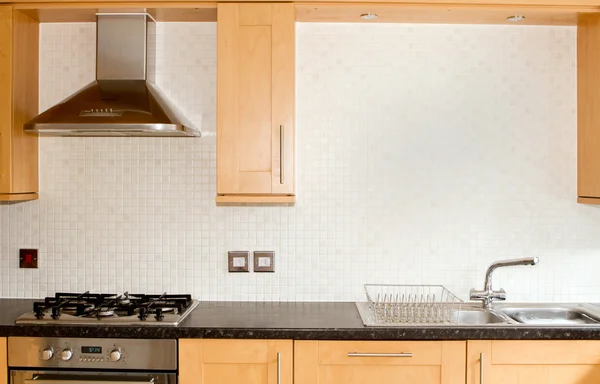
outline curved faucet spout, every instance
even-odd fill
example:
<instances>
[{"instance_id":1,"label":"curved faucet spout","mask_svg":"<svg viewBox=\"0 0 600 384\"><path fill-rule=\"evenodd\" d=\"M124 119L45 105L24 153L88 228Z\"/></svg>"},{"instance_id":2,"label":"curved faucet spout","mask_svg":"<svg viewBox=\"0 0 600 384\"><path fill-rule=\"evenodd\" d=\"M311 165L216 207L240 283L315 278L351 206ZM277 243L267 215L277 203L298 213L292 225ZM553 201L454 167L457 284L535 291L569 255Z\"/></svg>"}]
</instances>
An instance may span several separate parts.
<instances>
[{"instance_id":1,"label":"curved faucet spout","mask_svg":"<svg viewBox=\"0 0 600 384\"><path fill-rule=\"evenodd\" d=\"M493 273L497 268L504 267L516 266L525 265L535 265L539 263L539 257L529 257L531 258L509 259L505 260L497 261L491 264L486 271L484 287L484 291L492 291L492 279Z\"/></svg>"},{"instance_id":2,"label":"curved faucet spout","mask_svg":"<svg viewBox=\"0 0 600 384\"><path fill-rule=\"evenodd\" d=\"M502 289L494 291L492 287L492 281L493 273L497 268L504 267L526 265L535 265L539 263L538 257L530 257L528 258L512 259L497 261L491 264L488 268L486 272L484 288L481 292L471 288L470 295L470 300L480 300L483 302L483 306L490 309L494 300L506 300L506 292Z\"/></svg>"}]
</instances>

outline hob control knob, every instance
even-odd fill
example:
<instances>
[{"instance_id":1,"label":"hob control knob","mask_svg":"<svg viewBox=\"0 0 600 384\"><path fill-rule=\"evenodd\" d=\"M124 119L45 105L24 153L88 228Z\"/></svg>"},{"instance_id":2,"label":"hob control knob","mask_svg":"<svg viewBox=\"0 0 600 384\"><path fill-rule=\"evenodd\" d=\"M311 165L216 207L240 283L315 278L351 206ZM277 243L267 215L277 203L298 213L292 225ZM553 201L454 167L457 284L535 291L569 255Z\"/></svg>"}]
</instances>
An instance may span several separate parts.
<instances>
[{"instance_id":1,"label":"hob control knob","mask_svg":"<svg viewBox=\"0 0 600 384\"><path fill-rule=\"evenodd\" d=\"M67 348L68 349L64 349L61 353L61 358L63 361L67 361L71 359L73 356L73 352L71 349Z\"/></svg>"},{"instance_id":2,"label":"hob control knob","mask_svg":"<svg viewBox=\"0 0 600 384\"><path fill-rule=\"evenodd\" d=\"M53 349L50 346L49 348L45 348L41 353L41 359L45 361L48 361L53 357L54 353Z\"/></svg>"},{"instance_id":3,"label":"hob control knob","mask_svg":"<svg viewBox=\"0 0 600 384\"><path fill-rule=\"evenodd\" d=\"M110 360L114 362L118 361L121 359L122 355L121 351L116 349L110 352Z\"/></svg>"}]
</instances>

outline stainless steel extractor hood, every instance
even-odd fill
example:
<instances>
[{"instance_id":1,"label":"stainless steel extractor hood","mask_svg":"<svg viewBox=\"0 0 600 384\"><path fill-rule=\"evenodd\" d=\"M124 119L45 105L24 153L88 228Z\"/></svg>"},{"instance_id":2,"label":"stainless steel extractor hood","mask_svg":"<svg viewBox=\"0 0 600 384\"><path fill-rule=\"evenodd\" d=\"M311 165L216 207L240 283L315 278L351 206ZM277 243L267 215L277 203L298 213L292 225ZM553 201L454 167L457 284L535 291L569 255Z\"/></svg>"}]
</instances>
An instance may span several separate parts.
<instances>
[{"instance_id":1,"label":"stainless steel extractor hood","mask_svg":"<svg viewBox=\"0 0 600 384\"><path fill-rule=\"evenodd\" d=\"M200 136L200 132L172 105L156 86L147 81L148 22L146 14L97 14L97 33L96 80L66 99L36 117L23 126L26 131L55 136Z\"/></svg>"}]
</instances>

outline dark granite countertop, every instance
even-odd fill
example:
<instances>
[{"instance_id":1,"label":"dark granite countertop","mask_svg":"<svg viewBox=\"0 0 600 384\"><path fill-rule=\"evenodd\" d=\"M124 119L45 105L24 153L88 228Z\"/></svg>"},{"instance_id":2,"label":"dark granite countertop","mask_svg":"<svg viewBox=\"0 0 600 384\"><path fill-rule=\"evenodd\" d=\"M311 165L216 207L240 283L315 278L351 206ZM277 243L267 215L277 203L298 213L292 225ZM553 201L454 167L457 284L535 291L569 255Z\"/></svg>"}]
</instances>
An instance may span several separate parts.
<instances>
[{"instance_id":1,"label":"dark granite countertop","mask_svg":"<svg viewBox=\"0 0 600 384\"><path fill-rule=\"evenodd\" d=\"M32 300L8 299L0 299L0 336L77 337L132 338L241 338L274 339L363 340L431 340L500 339L600 339L600 327L548 327L514 326L444 326L385 328L364 327L354 303L318 303L214 302L202 302L178 327L166 326L48 326L14 325L14 320L21 314L32 309Z\"/></svg>"}]
</instances>

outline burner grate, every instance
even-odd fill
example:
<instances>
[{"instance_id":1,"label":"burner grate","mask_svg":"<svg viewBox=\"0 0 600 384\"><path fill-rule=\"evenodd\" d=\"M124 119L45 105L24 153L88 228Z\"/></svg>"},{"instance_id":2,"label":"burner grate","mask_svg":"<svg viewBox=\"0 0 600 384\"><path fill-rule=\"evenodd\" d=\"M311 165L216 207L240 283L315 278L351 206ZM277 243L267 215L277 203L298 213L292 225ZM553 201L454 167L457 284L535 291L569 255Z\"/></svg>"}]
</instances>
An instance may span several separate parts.
<instances>
[{"instance_id":1,"label":"burner grate","mask_svg":"<svg viewBox=\"0 0 600 384\"><path fill-rule=\"evenodd\" d=\"M61 315L66 314L80 318L95 318L99 320L110 317L127 317L136 316L142 321L147 320L149 316L153 316L157 321L163 321L165 314L176 315L183 315L194 303L190 294L170 294L164 293L160 295L138 294L131 294L127 292L121 295L109 294L95 294L88 291L81 294L75 293L56 293L54 297L47 297L42 301L34 302L33 311L37 320L42 320L49 314L52 319L60 321Z\"/></svg>"}]
</instances>

